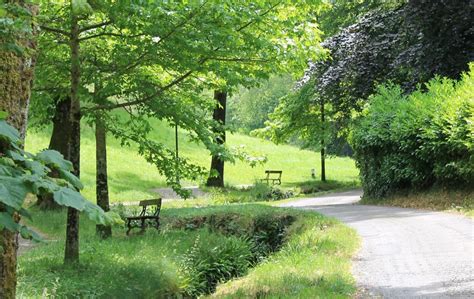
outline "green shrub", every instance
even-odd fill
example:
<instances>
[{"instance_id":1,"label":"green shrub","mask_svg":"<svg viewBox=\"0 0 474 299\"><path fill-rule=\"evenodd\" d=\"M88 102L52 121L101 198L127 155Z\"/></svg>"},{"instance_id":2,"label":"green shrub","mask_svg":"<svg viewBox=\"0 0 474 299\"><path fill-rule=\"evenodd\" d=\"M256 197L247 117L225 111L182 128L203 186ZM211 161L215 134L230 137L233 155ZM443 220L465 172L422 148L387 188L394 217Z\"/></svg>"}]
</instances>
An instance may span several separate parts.
<instances>
[{"instance_id":1,"label":"green shrub","mask_svg":"<svg viewBox=\"0 0 474 299\"><path fill-rule=\"evenodd\" d=\"M382 197L399 190L408 189L422 189L437 185L455 188L473 185L474 178L474 65L471 64L469 73L463 75L459 83L449 79L434 78L426 85L426 89L419 89L408 95L404 95L400 87L392 84L380 85L376 94L370 97L370 103L354 126L351 138L351 142L355 152L354 156L360 171L363 188L366 195L374 197Z\"/></svg>"},{"instance_id":2,"label":"green shrub","mask_svg":"<svg viewBox=\"0 0 474 299\"><path fill-rule=\"evenodd\" d=\"M271 187L268 184L257 181L256 181L250 190L251 197L255 198L257 200L267 200L269 195L271 191Z\"/></svg>"},{"instance_id":3,"label":"green shrub","mask_svg":"<svg viewBox=\"0 0 474 299\"><path fill-rule=\"evenodd\" d=\"M188 288L189 294L193 296L212 293L215 289L218 283L226 281L234 277L238 277L244 275L252 264L252 257L251 246L249 242L240 238L231 236L223 238L213 234L208 234L202 241L198 237L193 246L184 257L183 262L183 266L192 278L191 284Z\"/></svg>"},{"instance_id":4,"label":"green shrub","mask_svg":"<svg viewBox=\"0 0 474 299\"><path fill-rule=\"evenodd\" d=\"M289 198L293 196L294 195L292 191L285 191L280 188L276 186L271 186L267 184L260 182L256 182L252 188L250 190L251 197L258 201L265 200L263 201L276 200L280 200Z\"/></svg>"}]
</instances>

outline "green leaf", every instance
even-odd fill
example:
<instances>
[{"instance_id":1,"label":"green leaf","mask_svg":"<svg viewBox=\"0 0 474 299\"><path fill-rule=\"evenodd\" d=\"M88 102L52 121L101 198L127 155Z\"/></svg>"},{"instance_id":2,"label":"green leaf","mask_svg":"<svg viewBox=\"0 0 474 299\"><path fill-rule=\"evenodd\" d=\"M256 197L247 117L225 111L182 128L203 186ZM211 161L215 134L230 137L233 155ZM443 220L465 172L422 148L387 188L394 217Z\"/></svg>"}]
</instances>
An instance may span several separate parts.
<instances>
[{"instance_id":1,"label":"green leaf","mask_svg":"<svg viewBox=\"0 0 474 299\"><path fill-rule=\"evenodd\" d=\"M5 176L10 177L14 176L13 174L16 170L16 169L10 166L0 164L0 176Z\"/></svg>"},{"instance_id":2,"label":"green leaf","mask_svg":"<svg viewBox=\"0 0 474 299\"><path fill-rule=\"evenodd\" d=\"M74 208L75 209L81 211L83 211L86 206L87 203L89 203L80 193L69 188L63 187L53 193L54 201L60 205Z\"/></svg>"},{"instance_id":3,"label":"green leaf","mask_svg":"<svg viewBox=\"0 0 474 299\"><path fill-rule=\"evenodd\" d=\"M26 160L25 163L26 168L31 171L32 174L36 175L43 176L49 172L50 172L50 169L45 166L44 165L37 161Z\"/></svg>"},{"instance_id":4,"label":"green leaf","mask_svg":"<svg viewBox=\"0 0 474 299\"><path fill-rule=\"evenodd\" d=\"M22 162L26 160L24 156L19 153L15 151L9 151L7 152L10 157L15 161L19 161Z\"/></svg>"},{"instance_id":5,"label":"green leaf","mask_svg":"<svg viewBox=\"0 0 474 299\"><path fill-rule=\"evenodd\" d=\"M14 143L19 143L20 141L20 135L18 131L13 127L3 120L0 120L0 139L2 136L5 140L5 137L9 142Z\"/></svg>"},{"instance_id":6,"label":"green leaf","mask_svg":"<svg viewBox=\"0 0 474 299\"><path fill-rule=\"evenodd\" d=\"M0 176L0 202L12 207L19 211L27 194L30 190L21 178L14 178L6 176Z\"/></svg>"},{"instance_id":7,"label":"green leaf","mask_svg":"<svg viewBox=\"0 0 474 299\"><path fill-rule=\"evenodd\" d=\"M93 12L92 8L87 1L88 0L73 0L72 3L72 9L74 14L88 14Z\"/></svg>"},{"instance_id":8,"label":"green leaf","mask_svg":"<svg viewBox=\"0 0 474 299\"><path fill-rule=\"evenodd\" d=\"M108 223L105 213L100 207L92 203L88 202L85 204L85 208L84 210L90 219L95 222L100 224L107 225Z\"/></svg>"},{"instance_id":9,"label":"green leaf","mask_svg":"<svg viewBox=\"0 0 474 299\"><path fill-rule=\"evenodd\" d=\"M124 223L124 221L118 213L111 211L107 211L109 212L105 212L105 214L107 222L106 224L110 224L123 225Z\"/></svg>"},{"instance_id":10,"label":"green leaf","mask_svg":"<svg viewBox=\"0 0 474 299\"><path fill-rule=\"evenodd\" d=\"M8 117L8 113L4 111L1 111L0 109L0 120L4 120Z\"/></svg>"},{"instance_id":11,"label":"green leaf","mask_svg":"<svg viewBox=\"0 0 474 299\"><path fill-rule=\"evenodd\" d=\"M44 192L49 193L53 193L58 190L59 190L60 186L55 181L50 178L44 178L37 175L32 175L25 178L32 183L33 187L33 193L38 194L40 194Z\"/></svg>"},{"instance_id":12,"label":"green leaf","mask_svg":"<svg viewBox=\"0 0 474 299\"><path fill-rule=\"evenodd\" d=\"M18 230L19 225L14 221L12 215L8 213L4 212L0 212L0 229L4 229L5 228L13 232Z\"/></svg>"},{"instance_id":13,"label":"green leaf","mask_svg":"<svg viewBox=\"0 0 474 299\"><path fill-rule=\"evenodd\" d=\"M68 171L65 171L60 169L59 171L61 178L65 179L67 181L77 189L81 191L84 187L80 180L75 175Z\"/></svg>"},{"instance_id":14,"label":"green leaf","mask_svg":"<svg viewBox=\"0 0 474 299\"><path fill-rule=\"evenodd\" d=\"M39 234L25 226L21 226L19 230L19 232L22 238L27 239L33 240L37 242L41 242L44 241L42 237Z\"/></svg>"},{"instance_id":15,"label":"green leaf","mask_svg":"<svg viewBox=\"0 0 474 299\"><path fill-rule=\"evenodd\" d=\"M55 168L59 170L64 170L71 171L73 170L73 166L71 162L65 159L64 158L62 154L56 151L52 150L45 150L37 154L36 158L44 163L49 166L53 166Z\"/></svg>"}]
</instances>

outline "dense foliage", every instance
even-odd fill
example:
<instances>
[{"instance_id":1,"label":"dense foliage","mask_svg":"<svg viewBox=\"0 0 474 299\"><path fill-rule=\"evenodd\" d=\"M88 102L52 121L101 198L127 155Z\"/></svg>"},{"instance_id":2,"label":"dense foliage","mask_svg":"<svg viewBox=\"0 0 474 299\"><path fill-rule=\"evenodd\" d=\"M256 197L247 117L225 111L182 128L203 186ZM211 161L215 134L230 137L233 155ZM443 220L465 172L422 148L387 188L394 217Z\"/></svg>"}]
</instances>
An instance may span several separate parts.
<instances>
[{"instance_id":1,"label":"dense foliage","mask_svg":"<svg viewBox=\"0 0 474 299\"><path fill-rule=\"evenodd\" d=\"M109 217L97 206L88 201L77 191L84 187L77 177L72 174L73 167L71 163L64 159L62 155L55 151L45 150L35 155L29 153L21 149L21 141L19 132L0 118L0 202L3 208L0 212L0 230L7 229L11 231L18 232L25 238L35 238L39 240L39 236L22 224L18 223L16 213L26 217L31 217L25 209L25 200L28 193L37 194L53 194L54 201L61 206L73 207L78 210L86 212L91 219L103 224L110 223L113 219Z\"/></svg>"},{"instance_id":2,"label":"dense foliage","mask_svg":"<svg viewBox=\"0 0 474 299\"><path fill-rule=\"evenodd\" d=\"M321 149L321 138L328 140L331 135L332 118L331 117L333 109L330 104L325 103L315 92L313 84L305 84L298 89L291 92L281 99L279 104L269 116L270 121L265 122L267 126L263 129L254 131L255 134L265 136L278 143L291 141L296 135L299 139L299 142L306 148ZM321 118L321 105L325 107L326 115L324 121Z\"/></svg>"},{"instance_id":3,"label":"dense foliage","mask_svg":"<svg viewBox=\"0 0 474 299\"><path fill-rule=\"evenodd\" d=\"M373 93L377 84L390 80L401 85L404 90L411 91L420 83L427 82L435 74L452 78L457 78L461 72L467 70L467 62L474 60L473 31L473 19L469 9L469 0L460 1L410 1L398 8L385 11L375 11L363 16L358 22L346 28L336 35L324 41L323 46L329 50L330 59L312 63L304 80L315 87L319 96L332 104L338 112L339 127L344 127L350 118L352 111L361 109L368 96ZM311 82L312 77L315 81Z\"/></svg>"},{"instance_id":4,"label":"dense foliage","mask_svg":"<svg viewBox=\"0 0 474 299\"><path fill-rule=\"evenodd\" d=\"M362 1L358 0L327 0L318 15L317 20L319 27L323 32L325 37L330 37L338 33L346 27L356 23L361 16L373 11L381 12L381 11L393 9L402 4L407 2L407 0L366 0Z\"/></svg>"},{"instance_id":5,"label":"dense foliage","mask_svg":"<svg viewBox=\"0 0 474 299\"><path fill-rule=\"evenodd\" d=\"M293 78L289 75L273 76L266 81L262 82L260 86L248 89L242 87L235 93L231 95L228 105L227 116L227 120L231 128L247 133L253 130L264 127L264 123L268 120L268 116L275 108L278 104L280 99L292 91L294 84Z\"/></svg>"},{"instance_id":6,"label":"dense foliage","mask_svg":"<svg viewBox=\"0 0 474 299\"><path fill-rule=\"evenodd\" d=\"M400 86L389 84L380 86L376 94L370 97L370 104L355 125L351 138L356 160L361 172L362 182L366 196L384 196L401 189L419 189L438 185L455 187L472 186L474 182L474 67L471 63L471 70L462 76L462 80L456 82L450 79L434 78L426 86L426 91L419 89L408 95L404 95Z\"/></svg>"},{"instance_id":7,"label":"dense foliage","mask_svg":"<svg viewBox=\"0 0 474 299\"><path fill-rule=\"evenodd\" d=\"M168 184L180 192L177 171L181 179L187 178L193 180L199 175L207 175L207 171L182 158L176 163L176 153L150 136L151 127L145 116L161 119L185 129L193 139L205 145L214 156L218 156L223 160L233 160L234 155L217 142L218 138L213 130L222 127L211 119L210 112L217 104L205 91L221 89L229 92L239 86L251 87L275 72L291 72L304 69L307 58L317 59L320 51L318 30L314 22L307 19L320 4L319 0L300 1L296 4L292 1L202 1L181 3L177 2L92 1L78 0L72 2L71 6L58 2L42 1L40 23L42 29L39 42L40 52L38 59L36 87L32 106L35 123L44 124L54 119L59 103L68 99L70 88L70 67L75 58L80 62L80 83L77 89L81 107L80 115L93 123L99 110L105 121L107 129L126 144L135 143L139 145L141 154L151 163L155 164L162 175L168 177ZM129 115L129 120L121 121L104 113L114 109L125 109ZM70 32L72 15L79 17L78 30L75 36ZM80 44L80 50L74 59L68 46L73 42ZM179 165L180 169L174 170L175 165Z\"/></svg>"}]
</instances>

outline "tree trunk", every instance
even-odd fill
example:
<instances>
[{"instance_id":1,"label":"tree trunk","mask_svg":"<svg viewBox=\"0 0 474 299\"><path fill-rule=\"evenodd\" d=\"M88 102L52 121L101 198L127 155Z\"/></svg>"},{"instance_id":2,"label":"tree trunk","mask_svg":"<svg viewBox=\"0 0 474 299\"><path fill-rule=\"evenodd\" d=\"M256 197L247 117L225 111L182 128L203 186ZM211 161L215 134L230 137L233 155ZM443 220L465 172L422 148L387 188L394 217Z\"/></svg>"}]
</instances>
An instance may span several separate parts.
<instances>
[{"instance_id":1,"label":"tree trunk","mask_svg":"<svg viewBox=\"0 0 474 299\"><path fill-rule=\"evenodd\" d=\"M68 140L68 149L66 159L71 161L74 167L73 173L78 177L80 176L80 123L81 117L79 93L80 79L79 35L79 28L77 16L71 12L70 52L71 50L71 89L70 98L71 102L69 118L70 122L70 132ZM76 209L68 208L67 217L65 256L64 260L66 264L79 263L79 213Z\"/></svg>"},{"instance_id":2,"label":"tree trunk","mask_svg":"<svg viewBox=\"0 0 474 299\"><path fill-rule=\"evenodd\" d=\"M55 109L55 114L53 118L53 128L52 135L50 140L49 149L59 151L64 157L68 156L68 138L70 130L70 123L69 118L71 105L71 101L69 95L64 99L57 99ZM38 196L37 205L40 209L45 210L51 210L61 208L54 200L52 194Z\"/></svg>"},{"instance_id":3,"label":"tree trunk","mask_svg":"<svg viewBox=\"0 0 474 299\"><path fill-rule=\"evenodd\" d=\"M0 49L0 110L8 113L7 122L19 130L22 138L24 138L26 134L28 109L33 79L35 61L34 57L18 56L11 52ZM16 294L16 269L18 242L18 234L2 229L0 232L0 298L14 299ZM32 36L27 39L18 39L18 43L25 47L33 51L36 47L34 39L36 35L36 31L33 27ZM36 15L38 11L37 5L26 4L22 1L8 1L12 4L16 4L28 10L32 16ZM5 208L0 203L0 211ZM15 220L19 221L19 217Z\"/></svg>"},{"instance_id":4,"label":"tree trunk","mask_svg":"<svg viewBox=\"0 0 474 299\"><path fill-rule=\"evenodd\" d=\"M206 186L213 187L224 187L224 162L219 156L213 155L211 162L211 170L216 170L219 176L210 176L207 181ZM218 104L214 110L213 115L213 119L217 122L224 126L226 121L226 108L227 92L223 91L214 91L214 98ZM217 135L217 143L224 144L226 139L226 135L225 128L216 127L215 132Z\"/></svg>"},{"instance_id":5,"label":"tree trunk","mask_svg":"<svg viewBox=\"0 0 474 299\"><path fill-rule=\"evenodd\" d=\"M324 132L325 124L325 115L324 102L321 98L320 108L322 129L323 128L321 136L321 152L320 150L321 158L321 181L326 181L325 166L325 137L324 139L325 131Z\"/></svg>"},{"instance_id":6,"label":"tree trunk","mask_svg":"<svg viewBox=\"0 0 474 299\"><path fill-rule=\"evenodd\" d=\"M109 206L108 180L107 173L107 163L106 140L106 129L104 121L99 114L96 118L95 126L96 125L95 131L96 145L96 193L97 205L101 207L105 211L109 211L110 207ZM101 238L106 239L112 235L112 231L111 226L97 225L96 228L97 233Z\"/></svg>"}]
</instances>

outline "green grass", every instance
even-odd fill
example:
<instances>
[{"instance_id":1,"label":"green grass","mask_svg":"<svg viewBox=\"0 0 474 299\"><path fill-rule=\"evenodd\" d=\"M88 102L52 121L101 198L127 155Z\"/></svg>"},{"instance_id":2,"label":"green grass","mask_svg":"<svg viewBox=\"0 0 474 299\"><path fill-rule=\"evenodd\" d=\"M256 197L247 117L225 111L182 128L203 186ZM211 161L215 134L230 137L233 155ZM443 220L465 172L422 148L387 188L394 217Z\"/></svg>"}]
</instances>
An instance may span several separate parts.
<instances>
[{"instance_id":1,"label":"green grass","mask_svg":"<svg viewBox=\"0 0 474 299\"><path fill-rule=\"evenodd\" d=\"M290 227L288 240L284 247L265 262L254 268L245 276L220 285L212 296L218 298L348 298L355 293L354 281L351 274L351 257L358 245L358 239L355 232L332 219L328 219L321 216L313 217L307 214Z\"/></svg>"},{"instance_id":2,"label":"green grass","mask_svg":"<svg viewBox=\"0 0 474 299\"><path fill-rule=\"evenodd\" d=\"M234 185L243 184L252 184L258 179L264 177L264 169L283 169L283 175L282 179L284 187L292 187L302 182L311 180L310 169L314 168L319 172L320 164L320 157L318 153L300 149L287 145L276 145L268 141L239 134L228 134L228 146L234 146L245 145L248 152L258 155L266 155L269 159L265 165L252 168L246 164L239 161L232 165L227 162L225 170L225 178L226 184ZM110 197L112 202L127 201L133 201L156 196L151 189L165 186L165 180L159 173L155 166L149 164L137 154L135 147L121 147L118 141L109 136L108 143L108 162ZM83 193L89 200L95 201L95 143L93 130L84 123L82 130L81 157L81 179L85 186ZM327 179L350 184L358 181L358 172L352 159L348 158L330 158L327 162ZM184 131L180 131L179 135L180 143L180 155L201 166L209 167L211 158L202 145L191 142ZM154 129L150 136L154 140L162 142L170 148L174 148L174 130L165 123L155 120L150 120ZM32 152L36 152L47 147L49 143L50 129L45 129L41 132L29 131L26 140L26 149ZM195 185L200 182L182 182L186 185Z\"/></svg>"},{"instance_id":3,"label":"green grass","mask_svg":"<svg viewBox=\"0 0 474 299\"><path fill-rule=\"evenodd\" d=\"M253 297L264 294L270 297L286 298L294 296L311 298L350 297L355 291L354 281L350 273L351 256L358 246L358 239L354 231L336 221L313 212L269 207L255 204L199 208L170 208L162 210L162 228L160 232L150 229L144 234L126 237L124 228L114 228L114 236L103 242L96 237L94 224L81 216L81 245L80 254L81 264L77 267L64 267L62 263L65 228L65 211L49 212L34 211L34 225L52 240L33 249L20 256L18 271L18 298L39 298L43 296L104 298L158 298L192 293L200 276L187 262L191 250L198 244L203 254L212 254L224 248L238 244L255 235L259 226L273 224L278 217L291 217L295 219L285 231L283 245L279 251L254 267L241 273L242 277L218 285L216 297ZM232 254L229 263L235 262ZM200 228L199 223L205 225Z\"/></svg>"}]
</instances>

